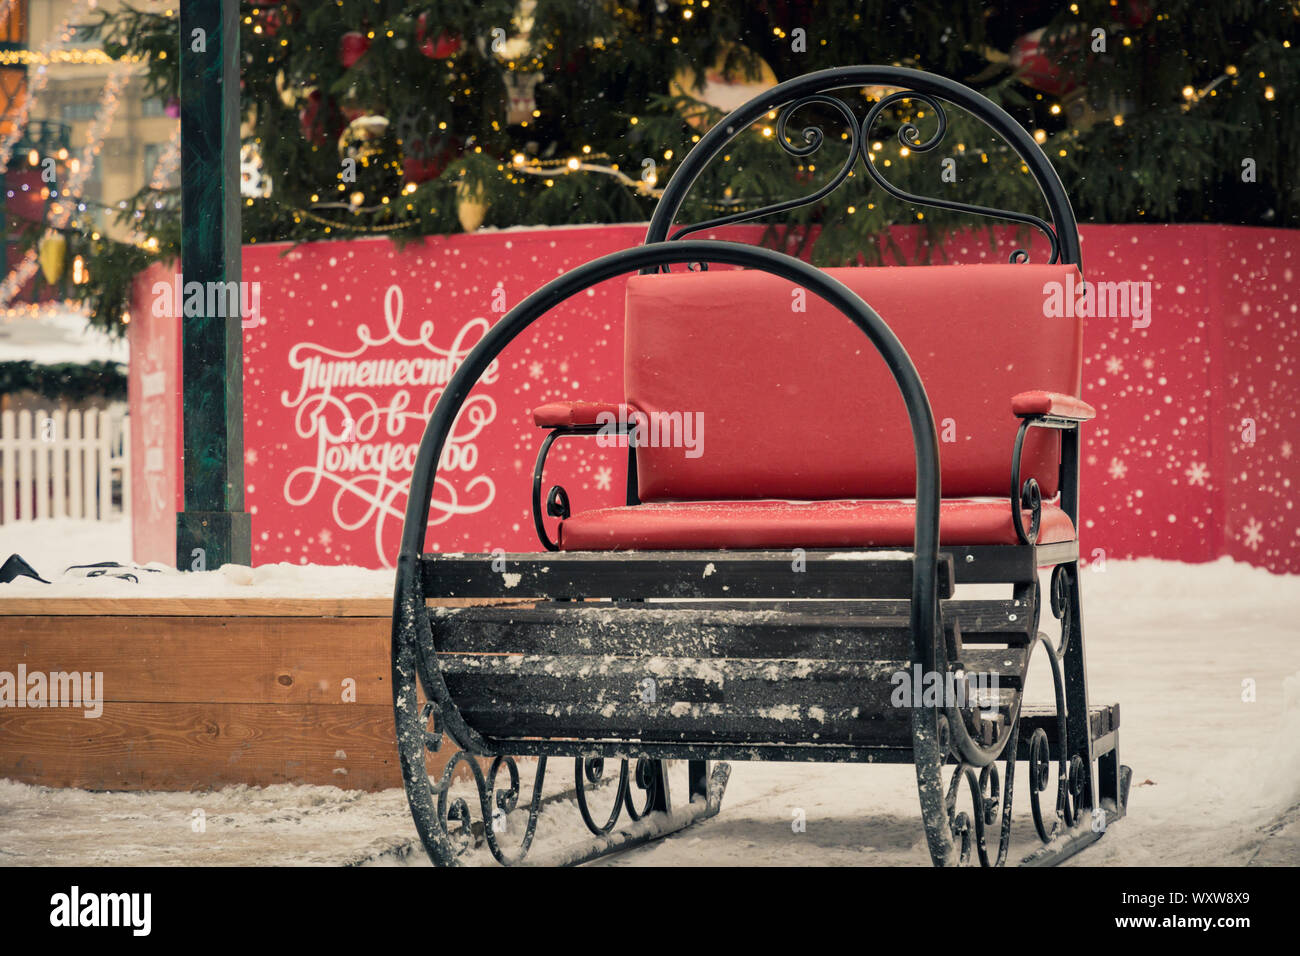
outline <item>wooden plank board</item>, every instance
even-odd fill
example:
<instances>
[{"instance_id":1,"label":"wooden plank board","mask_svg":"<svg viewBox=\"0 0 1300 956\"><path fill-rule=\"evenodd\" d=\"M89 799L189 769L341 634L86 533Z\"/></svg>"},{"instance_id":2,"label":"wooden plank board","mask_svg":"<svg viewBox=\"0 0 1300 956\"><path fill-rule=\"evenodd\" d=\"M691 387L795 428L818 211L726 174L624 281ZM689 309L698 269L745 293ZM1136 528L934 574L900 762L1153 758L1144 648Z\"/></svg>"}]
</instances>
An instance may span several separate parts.
<instances>
[{"instance_id":1,"label":"wooden plank board","mask_svg":"<svg viewBox=\"0 0 1300 956\"><path fill-rule=\"evenodd\" d=\"M519 653L680 657L875 660L910 659L912 651L911 618L842 613L838 614L736 607L733 603L719 609L707 604L635 604L552 602L545 605L435 609L429 614L439 652L472 653ZM949 633L949 648L961 647L957 634Z\"/></svg>"},{"instance_id":2,"label":"wooden plank board","mask_svg":"<svg viewBox=\"0 0 1300 956\"><path fill-rule=\"evenodd\" d=\"M694 598L837 598L894 597L911 594L913 559L870 557L870 552L807 550L800 570L794 570L788 551L713 551L573 552L494 554L430 554L421 557L420 566L424 594L437 597ZM938 595L941 599L953 596L953 563L950 555L940 554L936 570Z\"/></svg>"},{"instance_id":3,"label":"wooden plank board","mask_svg":"<svg viewBox=\"0 0 1300 956\"><path fill-rule=\"evenodd\" d=\"M254 617L370 617L391 620L393 604L392 597L370 598L332 598L186 597L142 598L129 596L118 598L66 598L10 597L0 596L0 616L137 616ZM493 599L444 598L429 601L429 605L453 607L502 603L514 603L515 599ZM134 587L128 582L123 582L123 589Z\"/></svg>"},{"instance_id":4,"label":"wooden plank board","mask_svg":"<svg viewBox=\"0 0 1300 956\"><path fill-rule=\"evenodd\" d=\"M0 628L0 668L12 672L23 663L29 672L76 671L102 674L105 701L281 704L391 705L390 622L388 618L311 618L130 617L8 617ZM351 689L353 703L346 701L344 691Z\"/></svg>"},{"instance_id":5,"label":"wooden plank board","mask_svg":"<svg viewBox=\"0 0 1300 956\"><path fill-rule=\"evenodd\" d=\"M371 617L391 619L392 598L251 598L235 597L207 598L192 597L142 598L129 596L118 598L39 598L25 597L0 597L0 616L98 616L102 615L133 616L263 617L272 616L301 617ZM133 587L129 582L123 582L124 590Z\"/></svg>"},{"instance_id":6,"label":"wooden plank board","mask_svg":"<svg viewBox=\"0 0 1300 956\"><path fill-rule=\"evenodd\" d=\"M0 709L0 775L28 783L95 790L198 790L241 784L261 786L284 783L329 785L350 789L373 790L401 786L392 708L375 704L351 706L121 703L108 706L100 718L87 720L79 711L64 709ZM430 758L430 769L440 769L450 757L447 748Z\"/></svg>"}]
</instances>

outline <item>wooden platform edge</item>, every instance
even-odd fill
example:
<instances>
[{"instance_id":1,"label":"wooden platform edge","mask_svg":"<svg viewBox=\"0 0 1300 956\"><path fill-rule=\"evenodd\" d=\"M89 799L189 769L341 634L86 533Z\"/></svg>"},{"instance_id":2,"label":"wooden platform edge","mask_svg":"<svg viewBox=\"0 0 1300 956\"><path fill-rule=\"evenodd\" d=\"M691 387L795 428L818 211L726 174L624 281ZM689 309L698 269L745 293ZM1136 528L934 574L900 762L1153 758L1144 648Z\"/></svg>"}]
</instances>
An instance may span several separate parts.
<instances>
[{"instance_id":1,"label":"wooden platform edge","mask_svg":"<svg viewBox=\"0 0 1300 956\"><path fill-rule=\"evenodd\" d=\"M32 616L144 616L257 617L362 617L391 619L393 602L391 597L371 598L170 597L76 598L61 597L40 598L0 596L0 617ZM428 601L432 605L454 607L491 603L483 599L445 598Z\"/></svg>"}]
</instances>

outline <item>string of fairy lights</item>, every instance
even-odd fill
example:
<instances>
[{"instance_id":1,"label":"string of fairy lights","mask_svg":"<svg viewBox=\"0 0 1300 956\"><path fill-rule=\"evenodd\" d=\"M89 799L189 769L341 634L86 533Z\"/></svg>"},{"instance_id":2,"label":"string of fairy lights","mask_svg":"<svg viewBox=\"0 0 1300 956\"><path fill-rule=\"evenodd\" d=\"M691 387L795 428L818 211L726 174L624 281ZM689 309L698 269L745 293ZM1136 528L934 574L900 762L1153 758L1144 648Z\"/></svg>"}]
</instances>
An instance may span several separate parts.
<instances>
[{"instance_id":1,"label":"string of fairy lights","mask_svg":"<svg viewBox=\"0 0 1300 956\"><path fill-rule=\"evenodd\" d=\"M47 222L52 236L78 225L73 217L91 201L77 198L90 178L122 102L121 94L131 78L138 56L114 60L98 49L57 49L72 38L76 22L98 7L98 0L78 0L39 50L0 52L0 65L36 65L36 80L28 85L27 96L11 129L0 141L0 169L7 170L14 147L26 126L27 119L48 82L47 65L54 64L110 65L111 69L100 92L81 155L68 161L69 176L60 188L44 187L42 198L55 198L49 207ZM0 313L6 320L42 314L47 303L12 304L12 300L33 277L40 263L39 252L30 249L0 284ZM178 123L149 177L151 189L164 189L180 163L180 132ZM76 285L88 281L89 273L81 255L73 261L71 278ZM136 235L134 243L153 252L157 250L157 240ZM0 12L0 27L7 21L16 0L5 0ZM84 312L82 303L71 301L62 303L63 308ZM68 160L66 151L60 149L57 159ZM39 155L27 158L35 166L40 160ZM91 239L101 238L96 231Z\"/></svg>"},{"instance_id":2,"label":"string of fairy lights","mask_svg":"<svg viewBox=\"0 0 1300 956\"><path fill-rule=\"evenodd\" d=\"M58 63L113 64L113 70L103 91L81 160L72 160L73 175L59 197L75 196L88 178L118 106L118 96L137 57L114 61L98 49L60 49L72 36L73 24L98 6L98 0L77 0L49 39L37 51L0 51L0 65L22 64L36 67L26 98L9 131L0 138L0 169L6 169L34 104L48 82L47 66ZM502 160L496 167L510 183L521 184L531 177L552 186L558 176L587 175L607 176L642 196L657 198L664 192L658 185L662 167L657 164L644 167L639 176L630 175L606 154L592 152L591 146L583 146L580 153L560 159L529 158L520 152ZM374 225L357 221L358 215L404 201L416 187L408 182L395 197L382 197L379 205L363 206L360 202L319 204L310 209L292 208L294 219L305 218L323 225L327 234L335 230L384 234L408 228L417 220L408 219ZM0 285L0 314L10 317L24 309L8 304L35 272L39 256L31 251ZM1201 87L1186 86L1182 91L1184 112L1204 100L1218 95L1218 88L1226 83L1235 86L1243 77L1237 67L1229 64L1217 78ZM179 162L179 127L149 179L153 189L163 188ZM867 156L887 167L896 159L906 160L912 153L904 144L890 144L888 159L883 154L884 142L873 142ZM51 228L65 228L72 214L73 205L65 200L51 205ZM1082 131L1076 127L1050 136L1058 156L1067 156L1069 142L1078 140ZM746 203L731 198L729 188L719 202L704 203L705 208L723 212L745 211ZM353 214L353 221L339 221L312 211L339 207ZM530 61L521 55L504 65L513 70L518 66L541 67L541 61L534 55ZM132 242L149 251L158 251L157 238L135 236ZM14 8L15 0L0 0L0 25L4 25ZM1046 146L1050 135L1041 128L1031 132L1036 142ZM1272 101L1277 94L1271 85L1262 86L1263 98ZM1115 126L1125 125L1122 109L1109 117ZM756 128L763 137L775 135L771 125ZM1052 115L1060 115L1064 106L1054 102L1049 108ZM670 164L674 151L666 149L662 160ZM979 152L981 163L989 163L988 153ZM817 167L810 163L799 170L812 172ZM966 153L965 144L957 143L957 153ZM1124 36L1123 45L1131 46L1131 38ZM1070 10L1078 16L1077 4L1071 4ZM852 215L857 209L850 205L846 211ZM917 111L916 119L924 118L924 111ZM1258 80L1266 80L1264 72L1259 71ZM629 123L636 125L639 118L632 116ZM170 8L163 15L174 16Z\"/></svg>"},{"instance_id":3,"label":"string of fairy lights","mask_svg":"<svg viewBox=\"0 0 1300 956\"><path fill-rule=\"evenodd\" d=\"M49 80L47 64L42 63L36 67L35 77L29 80L25 97L17 113L12 117L10 130L0 138L0 171L7 170L11 159L14 146L24 133L32 109ZM88 12L97 8L98 0L77 0L50 37L45 41L40 50L40 54L46 56L57 46L68 42L73 37L73 23Z\"/></svg>"},{"instance_id":4,"label":"string of fairy lights","mask_svg":"<svg viewBox=\"0 0 1300 956\"><path fill-rule=\"evenodd\" d=\"M79 195L92 173L108 132L121 104L121 92L129 81L133 65L125 62L115 63L99 95L96 113L87 135L87 141L79 158L70 162L71 174L63 188L50 206L47 221L51 230L58 231L66 228L77 208L76 202L71 198ZM38 253L35 249L29 250L0 286L0 308L5 308L34 275L39 263Z\"/></svg>"}]
</instances>

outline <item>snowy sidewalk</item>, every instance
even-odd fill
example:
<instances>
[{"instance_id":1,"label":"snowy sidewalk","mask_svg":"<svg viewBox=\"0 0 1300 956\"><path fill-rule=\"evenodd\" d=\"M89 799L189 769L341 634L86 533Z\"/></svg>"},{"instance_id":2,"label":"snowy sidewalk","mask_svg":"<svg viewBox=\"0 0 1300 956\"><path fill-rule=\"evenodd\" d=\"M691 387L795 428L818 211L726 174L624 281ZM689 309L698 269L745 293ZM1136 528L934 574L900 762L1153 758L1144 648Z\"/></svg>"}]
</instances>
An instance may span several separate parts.
<instances>
[{"instance_id":1,"label":"snowy sidewalk","mask_svg":"<svg viewBox=\"0 0 1300 956\"><path fill-rule=\"evenodd\" d=\"M1105 573L1083 572L1085 622L1092 700L1122 702L1121 757L1135 773L1128 818L1073 863L1084 865L1300 864L1300 577L1280 577L1229 561L1193 566L1143 560L1108 563ZM350 863L425 864L401 791L368 794L321 787L234 788L212 793L97 793L39 788L0 780L0 864L340 865ZM798 764L737 764L719 817L649 846L601 862L609 865L928 865L911 767ZM579 834L576 809L552 806L537 840ZM1023 776L1018 774L1014 855L1034 846ZM1046 699L1045 662L1037 654L1031 667L1030 700ZM553 760L546 792L572 785L572 763ZM795 809L806 813L806 833L791 832ZM1245 680L1255 681L1256 702L1242 702ZM522 766L526 792L532 775Z\"/></svg>"}]
</instances>

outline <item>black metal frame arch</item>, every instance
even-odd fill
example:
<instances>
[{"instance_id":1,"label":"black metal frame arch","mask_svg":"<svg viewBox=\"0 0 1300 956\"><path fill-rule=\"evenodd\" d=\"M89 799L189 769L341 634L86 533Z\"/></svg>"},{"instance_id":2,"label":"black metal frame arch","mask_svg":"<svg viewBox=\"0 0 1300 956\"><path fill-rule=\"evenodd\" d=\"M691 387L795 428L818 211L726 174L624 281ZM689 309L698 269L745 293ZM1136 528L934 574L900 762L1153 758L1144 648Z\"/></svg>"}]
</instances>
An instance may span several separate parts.
<instances>
[{"instance_id":1,"label":"black metal frame arch","mask_svg":"<svg viewBox=\"0 0 1300 956\"><path fill-rule=\"evenodd\" d=\"M805 147L791 146L785 129L794 111L813 102L839 109L852 131L849 157L830 182L807 196L678 228L671 236L672 240L706 228L747 221L817 201L842 184L861 155L872 180L896 198L914 203L1024 223L1044 231L1053 247L1052 259L1082 267L1077 224L1069 199L1053 166L1031 136L1002 108L978 92L947 78L904 67L862 65L823 70L791 79L751 99L703 135L668 182L653 215L646 235L646 244L666 240L685 197L705 167L739 135L770 112L781 110L776 140L786 152L796 156L809 155L821 147L825 135L815 126L804 130ZM919 153L936 148L946 131L946 118L939 100L949 102L970 112L1001 136L1025 162L1040 188L1052 220L1050 224L1035 215L910 194L888 183L867 156L865 147L872 125L886 106L908 97L921 99L935 109L940 127L930 139L922 141L915 126L905 125L899 131L900 141ZM846 104L824 94L836 90L870 86L888 87L896 90L875 104L861 124ZM1017 250L1012 261L1026 261L1022 250Z\"/></svg>"},{"instance_id":2,"label":"black metal frame arch","mask_svg":"<svg viewBox=\"0 0 1300 956\"><path fill-rule=\"evenodd\" d=\"M395 592L393 682L395 709L415 713L417 679L429 700L436 702L446 733L468 753L491 754L500 749L468 725L452 697L434 660L426 659L434 644L419 570L438 461L462 405L487 366L513 339L554 306L598 283L638 269L694 262L712 262L759 269L801 285L839 310L866 334L890 369L906 405L913 436L917 472L916 515L911 604L912 662L934 672L944 651L939 620L937 580L940 486L937 431L924 387L905 349L883 319L854 292L822 271L783 253L729 242L697 240L641 246L595 259L551 281L521 302L485 335L453 376L426 427L415 461L396 571ZM950 723L940 712L918 707L913 709L914 752L925 816L938 819L943 812L940 772L947 742L939 728ZM411 798L413 813L423 838L432 832L433 804L424 766L425 736L399 732L399 751L406 788L428 788L427 800ZM997 755L986 756L956 719L958 748L978 767L988 763ZM404 635L417 635L412 643Z\"/></svg>"},{"instance_id":3,"label":"black metal frame arch","mask_svg":"<svg viewBox=\"0 0 1300 956\"><path fill-rule=\"evenodd\" d=\"M555 279L527 297L490 330L466 358L450 380L425 429L414 466L398 560L396 596L400 604L404 582L417 582L416 565L423 549L438 460L454 421L475 383L491 361L528 326L558 304L600 282L642 268L694 262L713 262L762 270L803 286L845 314L866 334L885 361L905 401L913 434L917 473L917 505L913 599L913 621L918 663L932 667L937 609L935 568L938 558L939 470L937 431L922 382L904 347L881 317L849 288L817 268L782 253L736 243L708 240L695 240L635 247L595 259Z\"/></svg>"}]
</instances>

